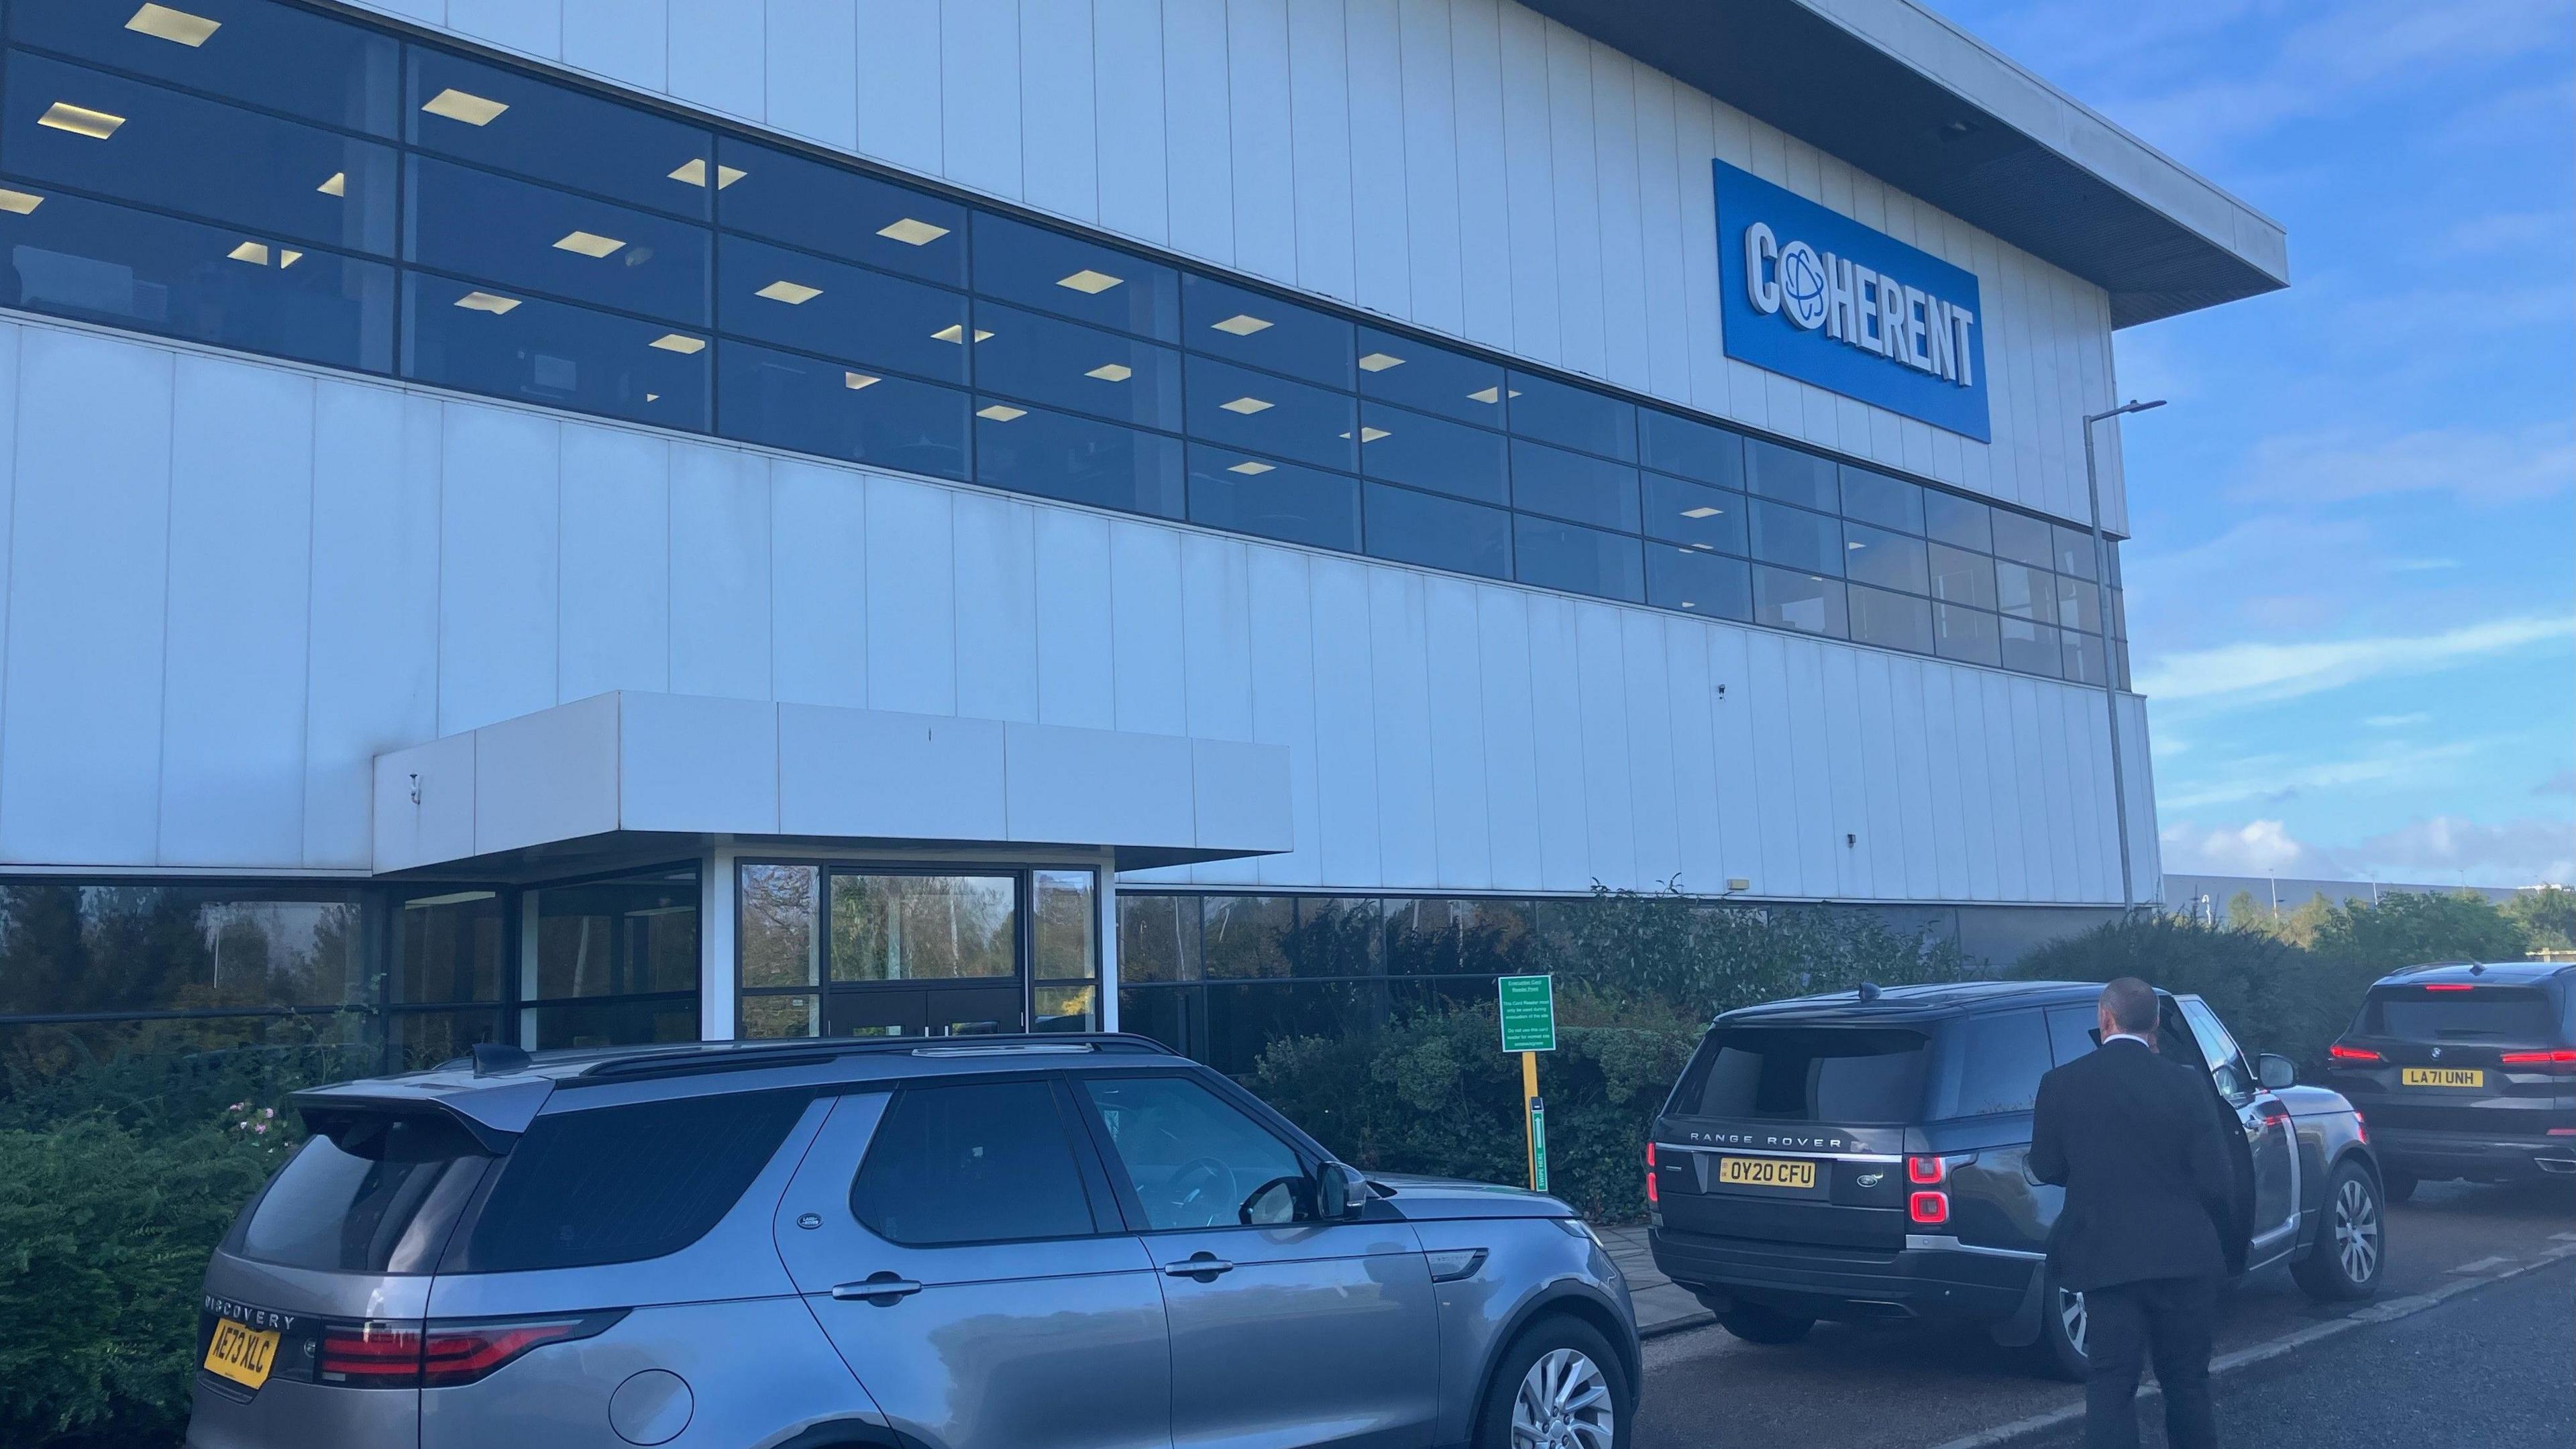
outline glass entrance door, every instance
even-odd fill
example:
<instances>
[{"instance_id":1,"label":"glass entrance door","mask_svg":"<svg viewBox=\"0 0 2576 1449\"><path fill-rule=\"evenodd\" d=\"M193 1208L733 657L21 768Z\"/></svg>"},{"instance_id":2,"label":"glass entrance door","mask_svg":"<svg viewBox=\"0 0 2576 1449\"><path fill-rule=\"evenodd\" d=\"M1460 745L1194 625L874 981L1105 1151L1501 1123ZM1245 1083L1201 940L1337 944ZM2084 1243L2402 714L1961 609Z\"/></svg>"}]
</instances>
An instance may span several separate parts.
<instances>
[{"instance_id":1,"label":"glass entrance door","mask_svg":"<svg viewBox=\"0 0 2576 1449\"><path fill-rule=\"evenodd\" d=\"M744 1036L935 1036L1087 1029L1097 1024L1096 874L1090 870L896 868L860 863L742 863L738 872L740 976L739 1033Z\"/></svg>"}]
</instances>

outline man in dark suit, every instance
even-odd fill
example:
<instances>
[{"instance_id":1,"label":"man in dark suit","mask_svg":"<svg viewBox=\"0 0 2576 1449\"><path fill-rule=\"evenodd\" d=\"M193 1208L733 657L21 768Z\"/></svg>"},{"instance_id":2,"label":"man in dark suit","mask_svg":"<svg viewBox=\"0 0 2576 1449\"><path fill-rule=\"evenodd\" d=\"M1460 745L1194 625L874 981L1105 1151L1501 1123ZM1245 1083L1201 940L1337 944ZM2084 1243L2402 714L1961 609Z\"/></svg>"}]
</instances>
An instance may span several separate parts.
<instances>
[{"instance_id":1,"label":"man in dark suit","mask_svg":"<svg viewBox=\"0 0 2576 1449\"><path fill-rule=\"evenodd\" d=\"M2234 1169L2206 1073L2157 1055L2158 997L2143 980L2122 977L2105 986L2099 1004L2100 1048L2047 1073L2039 1087L2029 1162L2038 1179L2067 1189L2048 1255L2059 1286L2084 1293L2088 1318L2087 1449L2132 1449L2139 1443L2135 1401L2143 1359L2151 1354L2165 1400L2168 1444L2174 1449L2208 1449L2216 1443L2208 1373L2218 1296L2227 1258L2222 1244L2233 1223Z\"/></svg>"}]
</instances>

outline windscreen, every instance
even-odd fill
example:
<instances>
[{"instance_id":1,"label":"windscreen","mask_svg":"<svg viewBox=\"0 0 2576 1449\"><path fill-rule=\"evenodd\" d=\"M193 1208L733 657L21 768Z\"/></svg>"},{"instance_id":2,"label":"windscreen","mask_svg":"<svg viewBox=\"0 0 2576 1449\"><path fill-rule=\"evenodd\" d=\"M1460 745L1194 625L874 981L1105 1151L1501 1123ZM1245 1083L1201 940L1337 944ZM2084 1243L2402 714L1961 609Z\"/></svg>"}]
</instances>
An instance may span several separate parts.
<instances>
[{"instance_id":1,"label":"windscreen","mask_svg":"<svg viewBox=\"0 0 2576 1449\"><path fill-rule=\"evenodd\" d=\"M2546 992L2531 988L2479 987L2454 992L2404 986L2374 992L2365 1010L2365 1032L2408 1040L2550 1044L2558 1039L2557 1011Z\"/></svg>"},{"instance_id":2,"label":"windscreen","mask_svg":"<svg viewBox=\"0 0 2576 1449\"><path fill-rule=\"evenodd\" d=\"M1921 1032L1891 1029L1758 1027L1718 1028L1709 1033L1688 1067L1668 1109L1677 1114L1718 1118L1856 1124L1904 1124L1922 1115L1928 1040Z\"/></svg>"},{"instance_id":3,"label":"windscreen","mask_svg":"<svg viewBox=\"0 0 2576 1449\"><path fill-rule=\"evenodd\" d=\"M458 1216L491 1161L466 1133L440 1118L385 1117L309 1139L282 1168L241 1229L236 1252L254 1260L304 1269L399 1274L431 1272Z\"/></svg>"}]
</instances>

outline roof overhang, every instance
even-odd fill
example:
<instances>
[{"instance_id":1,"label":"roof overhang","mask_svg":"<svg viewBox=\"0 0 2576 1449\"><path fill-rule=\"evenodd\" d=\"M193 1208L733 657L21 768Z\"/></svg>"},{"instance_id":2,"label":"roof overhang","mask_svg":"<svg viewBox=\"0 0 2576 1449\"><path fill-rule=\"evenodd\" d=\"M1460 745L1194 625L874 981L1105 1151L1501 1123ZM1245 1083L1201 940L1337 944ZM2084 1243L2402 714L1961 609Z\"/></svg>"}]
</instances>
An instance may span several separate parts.
<instances>
[{"instance_id":1,"label":"roof overhang","mask_svg":"<svg viewBox=\"0 0 2576 1449\"><path fill-rule=\"evenodd\" d=\"M1681 80L2108 292L2113 327L2125 327L2287 287L2287 238L2281 226L2063 94L1913 0L1524 0L1533 9Z\"/></svg>"},{"instance_id":2,"label":"roof overhang","mask_svg":"<svg viewBox=\"0 0 2576 1449\"><path fill-rule=\"evenodd\" d=\"M1121 871L1282 852L1293 847L1288 752L1283 746L1003 721L659 693L615 691L379 755L374 770L373 868L377 874L453 874L477 869L515 879L521 866L608 862L656 853L683 854L704 841L1029 851L1107 849Z\"/></svg>"}]
</instances>

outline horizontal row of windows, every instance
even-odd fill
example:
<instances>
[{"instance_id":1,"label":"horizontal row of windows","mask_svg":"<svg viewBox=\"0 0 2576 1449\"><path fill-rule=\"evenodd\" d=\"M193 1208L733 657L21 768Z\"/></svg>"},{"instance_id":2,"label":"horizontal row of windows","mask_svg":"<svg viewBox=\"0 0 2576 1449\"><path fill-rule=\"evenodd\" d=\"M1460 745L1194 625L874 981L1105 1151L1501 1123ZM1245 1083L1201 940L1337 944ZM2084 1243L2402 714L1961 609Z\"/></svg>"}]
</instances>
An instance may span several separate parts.
<instances>
[{"instance_id":1,"label":"horizontal row of windows","mask_svg":"<svg viewBox=\"0 0 2576 1449\"><path fill-rule=\"evenodd\" d=\"M0 94L0 299L28 309L1375 557L2090 682L2125 673L2115 561L2090 533L1531 373L877 177L272 0L194 0L186 7L16 0Z\"/></svg>"}]
</instances>

